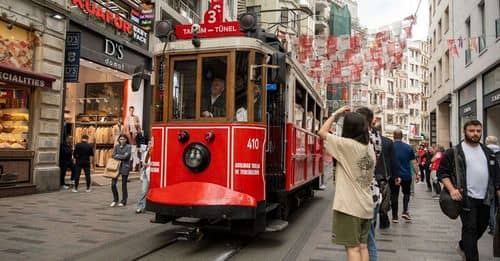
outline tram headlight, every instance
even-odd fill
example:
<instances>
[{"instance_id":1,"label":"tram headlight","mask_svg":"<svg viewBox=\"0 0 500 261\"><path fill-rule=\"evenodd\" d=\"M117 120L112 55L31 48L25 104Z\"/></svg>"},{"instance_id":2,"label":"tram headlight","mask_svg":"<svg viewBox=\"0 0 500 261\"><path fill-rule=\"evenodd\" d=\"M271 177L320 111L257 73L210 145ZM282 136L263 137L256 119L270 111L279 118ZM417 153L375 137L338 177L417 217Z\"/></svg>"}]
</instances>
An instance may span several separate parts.
<instances>
[{"instance_id":1,"label":"tram headlight","mask_svg":"<svg viewBox=\"0 0 500 261\"><path fill-rule=\"evenodd\" d=\"M210 153L206 146L200 143L192 143L183 151L183 157L184 163L187 168L193 172L197 173L205 170L208 166L210 162Z\"/></svg>"}]
</instances>

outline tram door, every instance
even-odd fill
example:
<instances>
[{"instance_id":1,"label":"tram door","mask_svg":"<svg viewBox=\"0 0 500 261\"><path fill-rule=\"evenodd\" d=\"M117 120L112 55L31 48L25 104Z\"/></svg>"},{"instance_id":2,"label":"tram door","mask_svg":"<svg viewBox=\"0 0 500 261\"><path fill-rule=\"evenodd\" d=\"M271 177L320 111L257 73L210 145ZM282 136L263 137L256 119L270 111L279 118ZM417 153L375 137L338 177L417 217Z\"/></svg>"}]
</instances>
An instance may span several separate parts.
<instances>
[{"instance_id":1,"label":"tram door","mask_svg":"<svg viewBox=\"0 0 500 261\"><path fill-rule=\"evenodd\" d=\"M267 121L266 123L268 132L266 152L266 190L268 193L267 198L272 200L276 192L282 191L285 187L285 176L284 172L285 152L285 126L286 122L285 111L285 91L280 84L273 84L267 84L267 110Z\"/></svg>"}]
</instances>

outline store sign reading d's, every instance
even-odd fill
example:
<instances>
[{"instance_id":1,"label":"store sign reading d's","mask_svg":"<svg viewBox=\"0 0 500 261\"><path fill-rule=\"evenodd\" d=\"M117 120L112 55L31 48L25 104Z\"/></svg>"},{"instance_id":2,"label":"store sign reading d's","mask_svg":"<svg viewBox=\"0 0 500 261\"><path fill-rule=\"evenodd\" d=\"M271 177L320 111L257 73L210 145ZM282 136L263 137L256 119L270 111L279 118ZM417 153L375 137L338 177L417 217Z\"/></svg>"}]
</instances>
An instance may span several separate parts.
<instances>
[{"instance_id":1,"label":"store sign reading d's","mask_svg":"<svg viewBox=\"0 0 500 261\"><path fill-rule=\"evenodd\" d=\"M134 40L144 45L148 44L147 43L148 37L148 33L144 30L130 21L117 14L103 6L91 0L71 0L71 2L74 6L78 6L81 11L93 17L102 23L109 24L117 30L125 33L131 37Z\"/></svg>"},{"instance_id":2,"label":"store sign reading d's","mask_svg":"<svg viewBox=\"0 0 500 261\"><path fill-rule=\"evenodd\" d=\"M125 65L122 61L124 58L124 46L108 39L105 39L104 53L109 57L104 59L104 63L108 66L113 67L113 68L118 70L123 71L125 70Z\"/></svg>"}]
</instances>

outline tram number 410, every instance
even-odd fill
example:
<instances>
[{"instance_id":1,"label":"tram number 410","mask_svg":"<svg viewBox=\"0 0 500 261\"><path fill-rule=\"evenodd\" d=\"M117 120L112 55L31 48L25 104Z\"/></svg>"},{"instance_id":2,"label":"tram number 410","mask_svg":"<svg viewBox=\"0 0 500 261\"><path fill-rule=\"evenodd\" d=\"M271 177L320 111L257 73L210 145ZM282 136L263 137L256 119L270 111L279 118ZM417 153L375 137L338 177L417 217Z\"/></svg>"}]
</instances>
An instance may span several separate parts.
<instances>
[{"instance_id":1,"label":"tram number 410","mask_svg":"<svg viewBox=\"0 0 500 261\"><path fill-rule=\"evenodd\" d=\"M258 150L259 148L259 139L257 138L249 138L247 144L247 148L251 150Z\"/></svg>"}]
</instances>

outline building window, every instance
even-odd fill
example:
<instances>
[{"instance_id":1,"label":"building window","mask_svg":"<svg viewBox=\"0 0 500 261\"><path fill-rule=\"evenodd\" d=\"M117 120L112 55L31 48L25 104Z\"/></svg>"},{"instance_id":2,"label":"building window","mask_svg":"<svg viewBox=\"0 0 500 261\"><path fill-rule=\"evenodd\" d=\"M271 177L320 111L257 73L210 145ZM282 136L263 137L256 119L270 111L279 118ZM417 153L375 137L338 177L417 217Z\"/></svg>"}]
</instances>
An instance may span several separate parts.
<instances>
[{"instance_id":1,"label":"building window","mask_svg":"<svg viewBox=\"0 0 500 261\"><path fill-rule=\"evenodd\" d=\"M288 28L288 10L286 9L282 9L280 18L281 22L281 24L286 25Z\"/></svg>"},{"instance_id":2,"label":"building window","mask_svg":"<svg viewBox=\"0 0 500 261\"><path fill-rule=\"evenodd\" d=\"M445 35L448 31L449 27L449 7L447 6L444 12L443 21L443 32Z\"/></svg>"},{"instance_id":3,"label":"building window","mask_svg":"<svg viewBox=\"0 0 500 261\"><path fill-rule=\"evenodd\" d=\"M444 56L443 59L443 76L445 83L448 79L449 81L449 51L446 51Z\"/></svg>"},{"instance_id":4,"label":"building window","mask_svg":"<svg viewBox=\"0 0 500 261\"><path fill-rule=\"evenodd\" d=\"M441 86L443 76L442 65L442 59L439 59L438 63L437 74L437 85L438 87Z\"/></svg>"},{"instance_id":5,"label":"building window","mask_svg":"<svg viewBox=\"0 0 500 261\"><path fill-rule=\"evenodd\" d=\"M440 19L438 22L438 26L437 30L438 28L437 35L438 39L438 43L440 43L442 38L442 23Z\"/></svg>"},{"instance_id":6,"label":"building window","mask_svg":"<svg viewBox=\"0 0 500 261\"><path fill-rule=\"evenodd\" d=\"M479 8L480 17L481 21L481 34L478 38L479 44L479 50L480 52L485 49L486 45L486 28L485 30L486 25L485 8L485 4L483 0L478 6Z\"/></svg>"},{"instance_id":7,"label":"building window","mask_svg":"<svg viewBox=\"0 0 500 261\"><path fill-rule=\"evenodd\" d=\"M436 37L436 31L433 31L433 40L434 38L433 46L433 50L435 50L436 46L436 40L437 42Z\"/></svg>"},{"instance_id":8,"label":"building window","mask_svg":"<svg viewBox=\"0 0 500 261\"><path fill-rule=\"evenodd\" d=\"M471 63L472 62L471 55L470 45L470 41L466 41L467 47L466 49L465 47L465 64L467 65ZM468 17L465 22L466 26L466 32L467 38L465 39L470 39L471 37L471 26L470 17Z\"/></svg>"},{"instance_id":9,"label":"building window","mask_svg":"<svg viewBox=\"0 0 500 261\"><path fill-rule=\"evenodd\" d=\"M387 123L389 124L393 124L394 122L393 115L392 114L388 114L387 117Z\"/></svg>"}]
</instances>

